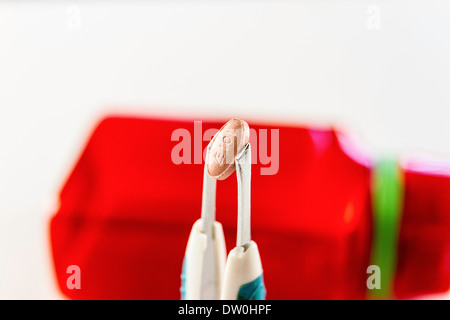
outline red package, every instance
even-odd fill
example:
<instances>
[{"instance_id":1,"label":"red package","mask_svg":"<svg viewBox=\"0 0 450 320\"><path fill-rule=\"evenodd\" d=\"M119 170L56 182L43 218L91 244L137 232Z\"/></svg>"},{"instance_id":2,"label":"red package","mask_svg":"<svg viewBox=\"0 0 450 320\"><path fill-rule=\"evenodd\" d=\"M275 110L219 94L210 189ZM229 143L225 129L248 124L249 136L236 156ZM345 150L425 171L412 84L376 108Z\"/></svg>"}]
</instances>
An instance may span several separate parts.
<instances>
[{"instance_id":1,"label":"red package","mask_svg":"<svg viewBox=\"0 0 450 320\"><path fill-rule=\"evenodd\" d=\"M192 224L200 217L202 192L203 164L198 162L198 150L204 150L210 138L203 139L203 133L212 128L219 129L226 121L202 123L200 129L191 121L111 117L102 121L95 130L60 194L60 208L51 221L50 233L56 275L61 291L71 299L179 299L180 277L184 252ZM336 131L311 129L293 126L249 122L250 127L257 132L259 141L251 141L257 161L252 167L252 234L260 250L268 299L365 299L367 291L367 268L370 264L373 228L371 189L371 166L356 161L342 150ZM412 171L405 171L405 194L398 246L398 255L394 289L397 297L410 297L418 294L446 291L450 286L450 216L450 178ZM237 213L237 179L229 178L217 184L217 220L223 224L228 251L235 246ZM191 158L191 164L173 162L173 151L180 141L172 141L176 129L184 129L191 134L191 155L183 153L184 159ZM279 142L277 149L279 160L276 174L268 174L268 159L274 132L278 132ZM72 265L80 267L81 289L69 289L67 268ZM267 132L268 149L261 153L258 147L265 138Z\"/></svg>"}]
</instances>

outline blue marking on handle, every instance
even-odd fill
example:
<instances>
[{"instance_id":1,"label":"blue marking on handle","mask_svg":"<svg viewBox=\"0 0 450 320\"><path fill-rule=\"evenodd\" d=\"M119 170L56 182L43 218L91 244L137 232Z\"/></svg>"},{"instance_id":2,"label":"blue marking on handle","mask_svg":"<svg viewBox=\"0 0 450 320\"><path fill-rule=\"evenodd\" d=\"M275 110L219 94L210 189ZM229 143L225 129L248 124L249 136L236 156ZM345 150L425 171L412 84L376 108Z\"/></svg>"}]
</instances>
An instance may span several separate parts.
<instances>
[{"instance_id":1,"label":"blue marking on handle","mask_svg":"<svg viewBox=\"0 0 450 320\"><path fill-rule=\"evenodd\" d=\"M186 257L184 257L182 266L181 281L180 294L181 292L181 300L186 300Z\"/></svg>"},{"instance_id":2,"label":"blue marking on handle","mask_svg":"<svg viewBox=\"0 0 450 320\"><path fill-rule=\"evenodd\" d=\"M266 291L262 275L259 276L259 277L249 283L242 285L239 290L237 300L265 300L266 295Z\"/></svg>"}]
</instances>

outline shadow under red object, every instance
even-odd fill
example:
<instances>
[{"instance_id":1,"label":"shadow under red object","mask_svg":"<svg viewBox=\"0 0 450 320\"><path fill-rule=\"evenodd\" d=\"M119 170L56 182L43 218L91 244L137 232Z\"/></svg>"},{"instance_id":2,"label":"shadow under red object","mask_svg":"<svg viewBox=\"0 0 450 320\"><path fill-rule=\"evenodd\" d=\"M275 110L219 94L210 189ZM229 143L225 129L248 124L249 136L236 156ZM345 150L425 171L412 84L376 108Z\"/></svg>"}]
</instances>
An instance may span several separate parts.
<instances>
[{"instance_id":1,"label":"shadow under red object","mask_svg":"<svg viewBox=\"0 0 450 320\"><path fill-rule=\"evenodd\" d=\"M51 221L50 235L56 276L62 292L71 299L179 299L180 275L185 248L192 224L200 217L203 173L203 164L174 164L171 158L172 149L179 142L170 140L174 130L185 127L194 138L193 121L108 117L97 126L60 194L60 208ZM263 267L268 299L365 299L366 293L367 269L369 265L372 235L371 168L355 161L342 150L335 130L317 130L292 126L248 122L252 129L279 129L279 171L273 175L261 175L261 168L268 166L259 162L252 166L252 236L259 246ZM400 297L448 290L450 274L450 179L426 174L405 172L405 202L399 242L398 268L394 291ZM235 174L217 184L217 220L223 224L228 251L235 247L237 216L237 192ZM66 283L70 275L66 271L69 265L78 265L81 271L81 289L68 289ZM223 122L203 122L201 129L220 128ZM203 141L202 148L209 142Z\"/></svg>"}]
</instances>

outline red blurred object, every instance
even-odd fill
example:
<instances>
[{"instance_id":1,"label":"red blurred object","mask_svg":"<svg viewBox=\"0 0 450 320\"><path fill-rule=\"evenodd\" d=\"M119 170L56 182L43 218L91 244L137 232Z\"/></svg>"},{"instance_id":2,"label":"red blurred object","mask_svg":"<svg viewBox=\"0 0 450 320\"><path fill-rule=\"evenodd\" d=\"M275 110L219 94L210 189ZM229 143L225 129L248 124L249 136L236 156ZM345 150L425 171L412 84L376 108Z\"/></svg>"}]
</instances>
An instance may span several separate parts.
<instances>
[{"instance_id":1,"label":"red blurred object","mask_svg":"<svg viewBox=\"0 0 450 320\"><path fill-rule=\"evenodd\" d=\"M394 288L397 296L407 298L418 295L444 292L448 290L450 285L450 177L442 175L430 174L411 170L407 170L405 174L405 199L399 243L397 271Z\"/></svg>"},{"instance_id":2,"label":"red blurred object","mask_svg":"<svg viewBox=\"0 0 450 320\"><path fill-rule=\"evenodd\" d=\"M179 299L180 275L185 248L192 224L200 217L203 173L203 164L174 164L171 159L172 148L179 142L171 141L172 131L184 127L194 136L194 122L132 118L112 117L104 120L97 127L60 194L60 208L51 221L51 240L56 274L61 290L71 299ZM252 129L279 129L279 172L274 175L260 175L260 162L252 166L252 236L258 244L262 260L268 299L364 299L366 295L366 269L369 264L372 237L371 168L355 161L342 150L335 130L316 130L292 126L249 123ZM398 297L448 290L450 275L450 197L450 178L406 171L405 202L399 245L399 257L395 288ZM223 224L228 251L235 246L237 211L237 194L236 179L230 178L217 184L217 220ZM66 288L68 265L78 265L81 270L81 290ZM203 122L203 130L220 127L226 121L216 122Z\"/></svg>"}]
</instances>

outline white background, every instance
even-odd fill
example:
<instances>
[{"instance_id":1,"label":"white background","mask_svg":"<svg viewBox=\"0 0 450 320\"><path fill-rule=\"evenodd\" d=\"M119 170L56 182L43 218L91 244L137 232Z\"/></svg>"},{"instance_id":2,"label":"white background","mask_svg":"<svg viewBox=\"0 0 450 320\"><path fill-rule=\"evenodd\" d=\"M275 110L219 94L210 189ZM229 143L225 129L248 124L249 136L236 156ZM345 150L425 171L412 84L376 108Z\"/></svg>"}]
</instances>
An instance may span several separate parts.
<instances>
[{"instance_id":1,"label":"white background","mask_svg":"<svg viewBox=\"0 0 450 320\"><path fill-rule=\"evenodd\" d=\"M54 281L48 239L48 221L54 211L58 192L95 123L104 115L111 112L196 118L237 116L247 119L282 120L310 125L334 124L358 137L374 150L401 154L409 152L450 156L450 89L450 2L446 1L235 1L216 0L212 1L49 1L0 1L0 298L61 298Z\"/></svg>"}]
</instances>

